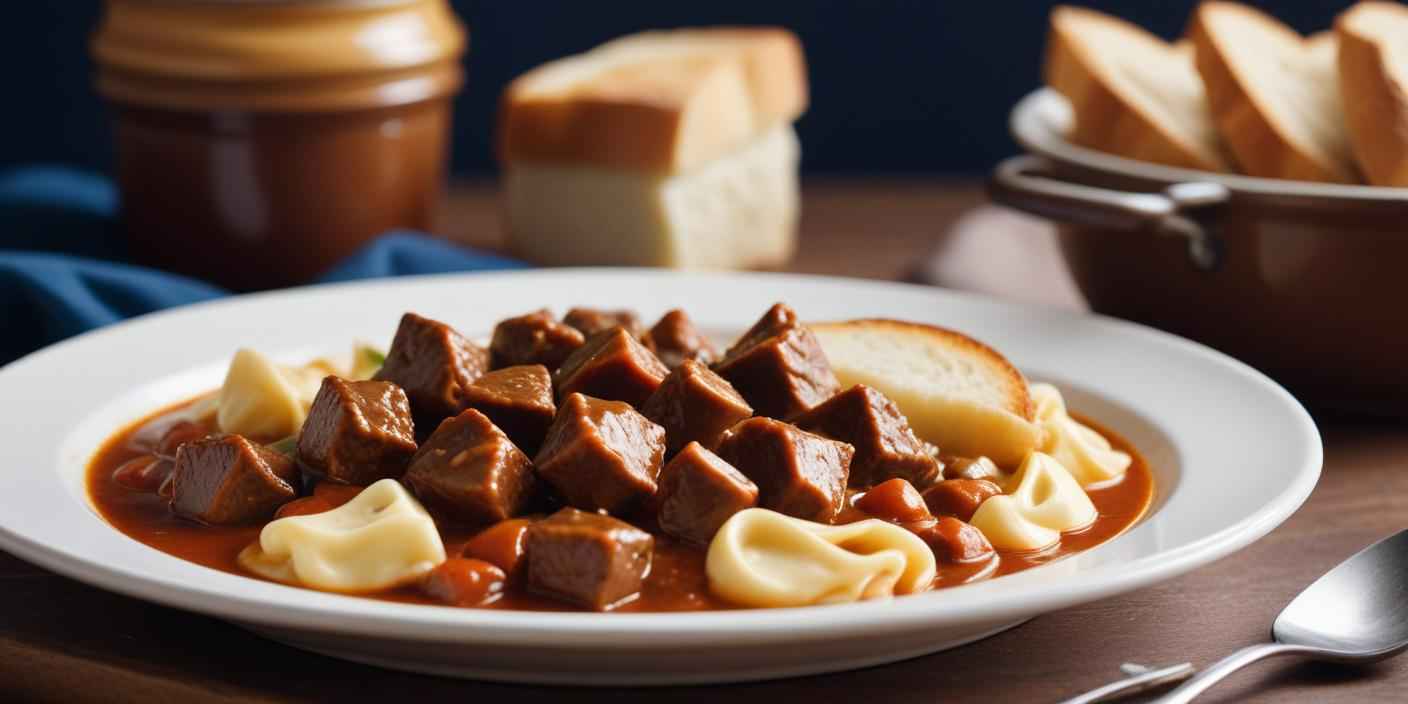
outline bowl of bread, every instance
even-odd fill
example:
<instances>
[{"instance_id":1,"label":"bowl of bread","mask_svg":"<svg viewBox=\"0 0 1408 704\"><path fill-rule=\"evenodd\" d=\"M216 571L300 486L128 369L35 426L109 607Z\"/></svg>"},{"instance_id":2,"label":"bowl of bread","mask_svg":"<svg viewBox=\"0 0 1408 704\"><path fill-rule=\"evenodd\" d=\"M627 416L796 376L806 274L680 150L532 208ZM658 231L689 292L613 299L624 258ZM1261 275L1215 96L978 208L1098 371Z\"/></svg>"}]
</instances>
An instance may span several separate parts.
<instances>
[{"instance_id":1,"label":"bowl of bread","mask_svg":"<svg viewBox=\"0 0 1408 704\"><path fill-rule=\"evenodd\" d=\"M1205 342L1263 369L1315 406L1404 416L1408 392L1408 279L1398 271L1408 259L1408 92L1408 5L1361 1L1338 16L1332 28L1306 37L1262 11L1233 2L1204 2L1192 14L1185 37L1170 42L1121 19L1081 8L1059 7L1053 10L1044 68L1046 86L1024 97L1011 112L1011 131L1026 153L998 164L989 183L992 199L1057 222L1061 248L1076 281L1095 311L1144 322Z\"/></svg>"}]
</instances>

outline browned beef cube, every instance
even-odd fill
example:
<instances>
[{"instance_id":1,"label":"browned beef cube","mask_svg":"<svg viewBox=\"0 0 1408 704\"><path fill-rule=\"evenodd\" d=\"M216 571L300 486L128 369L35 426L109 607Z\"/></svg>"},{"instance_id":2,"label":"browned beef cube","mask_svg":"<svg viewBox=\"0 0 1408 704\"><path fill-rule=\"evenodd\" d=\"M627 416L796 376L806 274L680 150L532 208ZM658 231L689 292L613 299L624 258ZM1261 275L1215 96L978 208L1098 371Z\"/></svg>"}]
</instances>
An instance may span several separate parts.
<instances>
[{"instance_id":1,"label":"browned beef cube","mask_svg":"<svg viewBox=\"0 0 1408 704\"><path fill-rule=\"evenodd\" d=\"M940 466L913 432L908 421L893 401L878 391L864 385L856 385L793 419L794 424L805 430L848 443L856 449L850 468L849 486L859 488L868 487L892 478L902 478L921 490L939 480Z\"/></svg>"},{"instance_id":2,"label":"browned beef cube","mask_svg":"<svg viewBox=\"0 0 1408 704\"><path fill-rule=\"evenodd\" d=\"M789 424L768 418L756 417L741 422L722 436L716 453L759 486L759 505L794 517L825 523L833 522L844 503L849 467L854 450L850 445L803 431Z\"/></svg>"},{"instance_id":3,"label":"browned beef cube","mask_svg":"<svg viewBox=\"0 0 1408 704\"><path fill-rule=\"evenodd\" d=\"M573 307L563 318L564 323L578 330L587 338L615 327L622 327L633 337L639 337L643 329L638 314L630 310L607 310L579 307Z\"/></svg>"},{"instance_id":4,"label":"browned beef cube","mask_svg":"<svg viewBox=\"0 0 1408 704\"><path fill-rule=\"evenodd\" d=\"M692 441L712 447L722 433L737 423L753 415L752 409L732 385L700 363L693 360L685 360L680 367L671 372L641 407L641 413L666 429L667 453L673 454Z\"/></svg>"},{"instance_id":5,"label":"browned beef cube","mask_svg":"<svg viewBox=\"0 0 1408 704\"><path fill-rule=\"evenodd\" d=\"M624 513L655 494L664 451L664 430L623 402L596 399L574 392L563 401L535 461L539 475L556 489L568 504L589 511L601 509L617 514Z\"/></svg>"},{"instance_id":6,"label":"browned beef cube","mask_svg":"<svg viewBox=\"0 0 1408 704\"><path fill-rule=\"evenodd\" d=\"M672 369L679 367L684 360L691 359L706 364L712 363L717 356L717 351L709 340L700 333L685 312L678 308L667 313L648 331L642 337L642 343L659 357L666 366Z\"/></svg>"},{"instance_id":7,"label":"browned beef cube","mask_svg":"<svg viewBox=\"0 0 1408 704\"><path fill-rule=\"evenodd\" d=\"M788 418L810 409L836 393L840 386L814 334L797 322L795 314L785 304L776 304L736 343L714 367L715 371L732 383L759 415L777 418Z\"/></svg>"},{"instance_id":8,"label":"browned beef cube","mask_svg":"<svg viewBox=\"0 0 1408 704\"><path fill-rule=\"evenodd\" d=\"M499 321L494 330L490 345L492 368L497 369L509 366L532 364L542 364L552 371L560 366L570 354L584 343L585 337L580 331L559 321L546 308L528 314Z\"/></svg>"},{"instance_id":9,"label":"browned beef cube","mask_svg":"<svg viewBox=\"0 0 1408 704\"><path fill-rule=\"evenodd\" d=\"M537 452L556 411L553 395L551 375L543 365L517 365L488 372L465 391L465 406L481 411L527 454L531 455Z\"/></svg>"},{"instance_id":10,"label":"browned beef cube","mask_svg":"<svg viewBox=\"0 0 1408 704\"><path fill-rule=\"evenodd\" d=\"M394 383L383 381L350 381L330 375L324 379L299 436L297 443L299 463L314 476L345 484L368 485L382 478L401 476L417 449L410 407L405 393Z\"/></svg>"},{"instance_id":11,"label":"browned beef cube","mask_svg":"<svg viewBox=\"0 0 1408 704\"><path fill-rule=\"evenodd\" d=\"M442 419L456 414L463 409L463 391L488 369L489 355L486 349L470 342L448 325L407 312L402 318L383 366L375 376L376 380L393 382L405 391L418 420L431 427Z\"/></svg>"},{"instance_id":12,"label":"browned beef cube","mask_svg":"<svg viewBox=\"0 0 1408 704\"><path fill-rule=\"evenodd\" d=\"M574 351L553 375L559 399L575 392L608 400L624 401L634 406L642 404L660 385L669 370L648 350L623 328L614 328L591 337L582 347Z\"/></svg>"},{"instance_id":13,"label":"browned beef cube","mask_svg":"<svg viewBox=\"0 0 1408 704\"><path fill-rule=\"evenodd\" d=\"M658 524L665 533L703 546L710 542L722 524L736 513L757 504L759 491L754 483L732 466L696 442L691 442L662 469L659 479L658 506Z\"/></svg>"},{"instance_id":14,"label":"browned beef cube","mask_svg":"<svg viewBox=\"0 0 1408 704\"><path fill-rule=\"evenodd\" d=\"M604 611L625 602L638 594L651 563L654 541L651 535L627 523L605 515L581 511L569 507L529 526L525 534L526 579L529 591L599 611Z\"/></svg>"},{"instance_id":15,"label":"browned beef cube","mask_svg":"<svg viewBox=\"0 0 1408 704\"><path fill-rule=\"evenodd\" d=\"M297 497L298 470L291 458L237 435L216 435L183 443L177 451L172 483L171 508L176 515L210 525L227 525L253 523L269 519L281 505Z\"/></svg>"},{"instance_id":16,"label":"browned beef cube","mask_svg":"<svg viewBox=\"0 0 1408 704\"><path fill-rule=\"evenodd\" d=\"M403 479L427 506L439 513L472 523L488 523L505 520L521 513L534 494L537 482L530 460L513 442L482 413L471 408L458 415L443 421L415 455Z\"/></svg>"}]
</instances>

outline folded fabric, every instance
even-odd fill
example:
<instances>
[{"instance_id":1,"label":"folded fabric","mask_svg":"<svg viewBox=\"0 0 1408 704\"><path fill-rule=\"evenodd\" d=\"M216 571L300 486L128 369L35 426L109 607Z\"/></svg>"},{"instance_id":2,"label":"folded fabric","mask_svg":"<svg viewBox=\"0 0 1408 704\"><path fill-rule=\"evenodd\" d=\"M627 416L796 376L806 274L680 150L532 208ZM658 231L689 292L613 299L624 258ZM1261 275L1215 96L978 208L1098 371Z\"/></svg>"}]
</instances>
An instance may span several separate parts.
<instances>
[{"instance_id":1,"label":"folded fabric","mask_svg":"<svg viewBox=\"0 0 1408 704\"><path fill-rule=\"evenodd\" d=\"M99 176L56 167L32 167L0 176L0 365L72 335L149 312L225 296L232 292L213 284L124 262L125 250L116 219L117 196L110 182ZM418 233L398 230L381 236L309 284L403 275L524 268L521 262L464 248Z\"/></svg>"}]
</instances>

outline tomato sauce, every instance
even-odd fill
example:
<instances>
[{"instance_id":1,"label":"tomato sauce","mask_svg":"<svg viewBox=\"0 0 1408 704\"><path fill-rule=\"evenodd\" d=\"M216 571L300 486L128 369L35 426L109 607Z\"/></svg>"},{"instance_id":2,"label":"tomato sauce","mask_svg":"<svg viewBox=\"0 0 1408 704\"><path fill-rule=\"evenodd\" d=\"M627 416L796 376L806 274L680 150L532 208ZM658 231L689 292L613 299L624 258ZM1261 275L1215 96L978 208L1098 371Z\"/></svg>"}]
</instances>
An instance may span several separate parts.
<instances>
[{"instance_id":1,"label":"tomato sauce","mask_svg":"<svg viewBox=\"0 0 1408 704\"><path fill-rule=\"evenodd\" d=\"M107 440L88 467L87 486L93 505L112 526L130 537L163 552L217 570L257 579L238 564L238 552L257 540L262 526L207 526L176 517L169 510L166 499L155 493L136 491L116 482L113 477L115 470L129 460L149 455L158 428L170 425L172 415L189 404L181 404L146 417ZM1096 546L1126 531L1147 512L1154 494L1153 476L1145 460L1126 440L1085 418L1080 419L1106 436L1114 446L1135 458L1122 481L1087 492L1100 515L1088 528L1064 534L1058 547L1037 554L1000 551L994 559L971 564L939 563L935 589L1008 574L1061 559ZM639 597L612 610L618 612L692 611L737 608L710 595L704 569L705 549L656 534L652 567ZM511 585L500 600L478 608L555 611L576 611L574 606L537 596ZM482 528L439 523L447 554L455 557ZM412 586L365 595L369 598L412 603L441 604Z\"/></svg>"}]
</instances>

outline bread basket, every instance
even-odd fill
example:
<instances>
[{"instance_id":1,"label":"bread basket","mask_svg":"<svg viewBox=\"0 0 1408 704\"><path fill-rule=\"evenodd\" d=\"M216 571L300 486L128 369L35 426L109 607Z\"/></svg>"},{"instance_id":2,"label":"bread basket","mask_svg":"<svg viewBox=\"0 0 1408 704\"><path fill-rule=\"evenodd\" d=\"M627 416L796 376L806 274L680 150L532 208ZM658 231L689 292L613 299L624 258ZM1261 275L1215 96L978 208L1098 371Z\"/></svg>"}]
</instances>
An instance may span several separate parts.
<instances>
[{"instance_id":1,"label":"bread basket","mask_svg":"<svg viewBox=\"0 0 1408 704\"><path fill-rule=\"evenodd\" d=\"M1047 88L1028 94L1012 111L1009 128L1026 153L1003 161L993 171L988 190L992 200L1056 222L1062 251L1076 282L1095 311L1145 323L1209 344L1265 371L1314 407L1405 417L1408 399L1408 189L1298 182L1187 170L1135 161L1075 146L1064 139L1073 117L1064 98Z\"/></svg>"}]
</instances>

